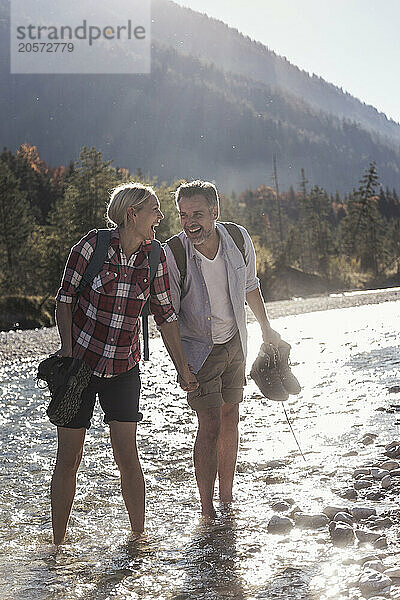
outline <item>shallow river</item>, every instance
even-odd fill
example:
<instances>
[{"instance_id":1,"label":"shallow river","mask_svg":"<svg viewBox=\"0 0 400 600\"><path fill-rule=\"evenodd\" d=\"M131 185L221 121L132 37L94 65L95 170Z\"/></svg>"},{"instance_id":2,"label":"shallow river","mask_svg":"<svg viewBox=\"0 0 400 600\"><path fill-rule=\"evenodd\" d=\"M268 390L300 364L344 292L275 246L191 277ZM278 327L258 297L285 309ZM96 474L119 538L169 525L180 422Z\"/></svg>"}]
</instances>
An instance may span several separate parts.
<instances>
[{"instance_id":1,"label":"shallow river","mask_svg":"<svg viewBox=\"0 0 400 600\"><path fill-rule=\"evenodd\" d=\"M266 526L273 513L271 506L274 500L290 497L306 512L319 512L328 504L344 503L336 494L350 479L354 468L378 455L379 446L399 436L398 415L375 411L399 398L388 394L389 387L400 383L400 361L398 347L400 328L400 301L278 318L272 324L292 345L293 369L303 386L302 394L285 403L307 462L302 459L285 419L281 404L261 399L252 381L248 383L241 413L241 439L235 489L236 500L230 513L220 509L215 523L206 525L200 521L197 493L190 461L196 426L194 417L173 381L172 370L158 339L151 341L151 362L142 366L144 420L139 427L139 445L147 488L147 536L138 543L130 542L128 520L119 489L119 476L111 457L107 428L103 425L99 408L87 437L84 458L79 473L77 494L69 527L68 543L57 554L52 547L49 508L49 486L56 448L56 431L44 416L48 397L34 385L35 362L14 363L0 371L1 391L0 432L1 459L0 532L0 600L116 600L131 599L212 600L227 599L248 600L268 598L324 600L360 597L351 584L360 569L351 559L362 555L362 549L340 550L331 546L327 529L316 532L294 529L287 535L268 535ZM249 365L256 355L261 340L256 325L251 323ZM375 444L365 447L359 441L366 432L379 434ZM279 458L286 464L272 469L267 462ZM350 450L357 450L358 456L343 457ZM398 550L399 539L390 541Z\"/></svg>"}]
</instances>

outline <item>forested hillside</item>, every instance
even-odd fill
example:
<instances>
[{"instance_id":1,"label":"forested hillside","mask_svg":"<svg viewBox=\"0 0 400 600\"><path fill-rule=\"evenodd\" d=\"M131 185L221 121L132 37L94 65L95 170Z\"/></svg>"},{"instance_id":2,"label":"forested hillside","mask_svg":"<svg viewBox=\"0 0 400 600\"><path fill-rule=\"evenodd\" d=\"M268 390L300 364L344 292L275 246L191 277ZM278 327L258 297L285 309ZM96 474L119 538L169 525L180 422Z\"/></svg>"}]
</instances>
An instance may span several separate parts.
<instances>
[{"instance_id":1,"label":"forested hillside","mask_svg":"<svg viewBox=\"0 0 400 600\"><path fill-rule=\"evenodd\" d=\"M221 219L243 224L251 234L257 250L258 270L264 294L268 300L333 290L376 285L393 285L399 282L400 268L400 204L396 191L381 187L375 163L371 163L364 173L360 173L357 189L345 195L332 195L308 179L305 172L299 173L300 186L278 195L276 185L248 189L240 194L221 195ZM144 177L143 173L131 173L126 169L115 168L96 148L82 147L78 161L52 169L40 157L35 147L24 145L14 154L6 150L0 154L0 220L3 226L0 231L0 295L29 295L54 297L70 247L89 230L105 226L104 216L110 190L122 182L136 179L154 184L165 217L157 231L160 240L164 241L180 228L177 212L172 195L180 181L167 185ZM296 277L300 284L292 285L290 277Z\"/></svg>"}]
</instances>

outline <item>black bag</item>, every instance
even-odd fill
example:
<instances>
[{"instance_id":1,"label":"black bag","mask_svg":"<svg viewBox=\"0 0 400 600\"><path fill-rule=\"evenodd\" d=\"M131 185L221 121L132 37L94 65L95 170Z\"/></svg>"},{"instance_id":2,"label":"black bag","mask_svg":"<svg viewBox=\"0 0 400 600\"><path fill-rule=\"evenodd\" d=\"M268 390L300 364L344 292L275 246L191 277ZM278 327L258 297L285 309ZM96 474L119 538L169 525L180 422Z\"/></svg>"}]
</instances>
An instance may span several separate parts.
<instances>
[{"instance_id":1,"label":"black bag","mask_svg":"<svg viewBox=\"0 0 400 600\"><path fill-rule=\"evenodd\" d=\"M82 393L89 383L92 373L92 369L85 363L79 359L68 357L50 356L39 364L38 368L37 379L45 381L49 389L51 396L51 401L47 410L47 414L51 422L58 426L63 426L69 422L77 413L81 404L81 399Z\"/></svg>"}]
</instances>

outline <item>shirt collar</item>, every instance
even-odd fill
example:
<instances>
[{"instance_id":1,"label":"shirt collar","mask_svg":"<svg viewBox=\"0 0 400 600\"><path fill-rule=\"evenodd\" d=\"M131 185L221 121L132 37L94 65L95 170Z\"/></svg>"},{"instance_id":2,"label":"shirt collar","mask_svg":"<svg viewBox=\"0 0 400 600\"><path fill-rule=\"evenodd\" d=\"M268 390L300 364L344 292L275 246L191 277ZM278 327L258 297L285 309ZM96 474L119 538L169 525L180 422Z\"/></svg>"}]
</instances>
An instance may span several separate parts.
<instances>
[{"instance_id":1,"label":"shirt collar","mask_svg":"<svg viewBox=\"0 0 400 600\"><path fill-rule=\"evenodd\" d=\"M111 238L110 242L112 247L116 249L120 247L120 237L119 230L120 229L116 228L111 230ZM150 253L152 248L152 241L150 240L144 240L139 247L136 253L134 254L138 254L140 251L144 251L146 253Z\"/></svg>"}]
</instances>

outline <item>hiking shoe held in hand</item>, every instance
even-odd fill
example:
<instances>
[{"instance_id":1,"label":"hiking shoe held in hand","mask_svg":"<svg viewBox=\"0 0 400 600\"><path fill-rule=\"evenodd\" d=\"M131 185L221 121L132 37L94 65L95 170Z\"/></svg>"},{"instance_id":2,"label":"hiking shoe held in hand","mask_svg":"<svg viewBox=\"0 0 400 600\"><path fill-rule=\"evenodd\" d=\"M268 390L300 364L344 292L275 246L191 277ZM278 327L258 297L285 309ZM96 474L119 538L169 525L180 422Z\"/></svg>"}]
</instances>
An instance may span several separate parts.
<instances>
[{"instance_id":1,"label":"hiking shoe held in hand","mask_svg":"<svg viewBox=\"0 0 400 600\"><path fill-rule=\"evenodd\" d=\"M299 382L292 372L290 368L289 355L291 347L287 342L281 340L278 347L277 366L280 378L283 386L288 393L292 395L296 395L300 393L301 389Z\"/></svg>"},{"instance_id":2,"label":"hiking shoe held in hand","mask_svg":"<svg viewBox=\"0 0 400 600\"><path fill-rule=\"evenodd\" d=\"M271 345L262 344L259 354L254 362L250 372L251 377L259 388L262 394L268 399L276 401L284 401L288 399L288 393L282 383L277 364L278 362L278 350Z\"/></svg>"}]
</instances>

